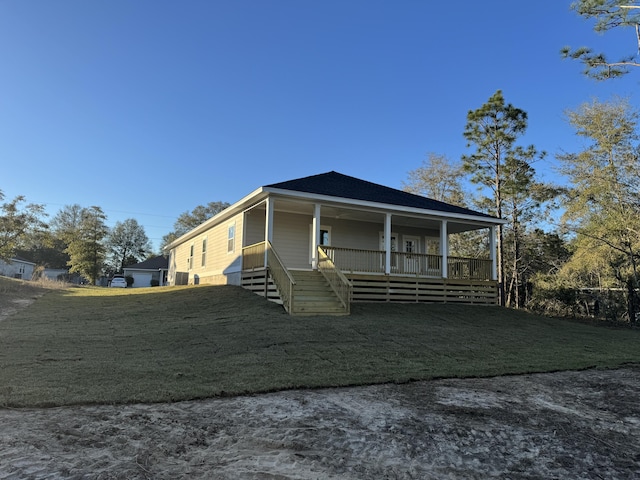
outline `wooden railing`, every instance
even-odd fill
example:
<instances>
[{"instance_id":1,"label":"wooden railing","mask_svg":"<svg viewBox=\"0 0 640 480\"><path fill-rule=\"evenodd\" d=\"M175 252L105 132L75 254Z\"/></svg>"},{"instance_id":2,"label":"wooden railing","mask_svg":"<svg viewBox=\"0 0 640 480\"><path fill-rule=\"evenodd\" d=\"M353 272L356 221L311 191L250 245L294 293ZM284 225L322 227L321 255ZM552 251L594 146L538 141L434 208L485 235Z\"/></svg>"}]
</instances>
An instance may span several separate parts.
<instances>
[{"instance_id":1,"label":"wooden railing","mask_svg":"<svg viewBox=\"0 0 640 480\"><path fill-rule=\"evenodd\" d=\"M385 273L385 252L381 251L323 246L324 251L329 259L343 272L356 273ZM413 275L442 278L442 256L438 255L397 252L391 252L391 274ZM447 257L447 278L458 279L492 280L492 263L490 259L465 258L461 257Z\"/></svg>"},{"instance_id":2,"label":"wooden railing","mask_svg":"<svg viewBox=\"0 0 640 480\"><path fill-rule=\"evenodd\" d=\"M323 246L324 252L327 256L340 270L350 272L375 273L384 273L384 265L385 257L383 251L345 248L339 248L328 246Z\"/></svg>"},{"instance_id":3,"label":"wooden railing","mask_svg":"<svg viewBox=\"0 0 640 480\"><path fill-rule=\"evenodd\" d=\"M447 261L448 277L454 279L487 280L492 280L492 263L491 259L455 257L448 257Z\"/></svg>"},{"instance_id":4,"label":"wooden railing","mask_svg":"<svg viewBox=\"0 0 640 480\"><path fill-rule=\"evenodd\" d=\"M265 242L261 242L242 248L242 270L250 270L257 269L265 267Z\"/></svg>"},{"instance_id":5,"label":"wooden railing","mask_svg":"<svg viewBox=\"0 0 640 480\"><path fill-rule=\"evenodd\" d=\"M267 242L267 263L270 275L277 287L284 307L287 312L292 313L294 306L294 291L295 281L269 242Z\"/></svg>"},{"instance_id":6,"label":"wooden railing","mask_svg":"<svg viewBox=\"0 0 640 480\"><path fill-rule=\"evenodd\" d=\"M323 246L318 246L318 269L328 281L331 287L336 294L345 309L346 313L350 314L350 306L352 294L352 287L350 282L346 277L329 257Z\"/></svg>"},{"instance_id":7,"label":"wooden railing","mask_svg":"<svg viewBox=\"0 0 640 480\"><path fill-rule=\"evenodd\" d=\"M409 275L417 275L435 277L442 277L442 257L438 255L409 253L403 252L392 252L391 257L391 273L395 273Z\"/></svg>"},{"instance_id":8,"label":"wooden railing","mask_svg":"<svg viewBox=\"0 0 640 480\"><path fill-rule=\"evenodd\" d=\"M277 288L284 307L286 311L291 312L293 308L294 300L293 290L294 290L295 281L276 252L273 248L270 242L260 242L243 248L242 253L242 267L243 271L265 268L265 248L267 255L267 268L272 279Z\"/></svg>"}]
</instances>

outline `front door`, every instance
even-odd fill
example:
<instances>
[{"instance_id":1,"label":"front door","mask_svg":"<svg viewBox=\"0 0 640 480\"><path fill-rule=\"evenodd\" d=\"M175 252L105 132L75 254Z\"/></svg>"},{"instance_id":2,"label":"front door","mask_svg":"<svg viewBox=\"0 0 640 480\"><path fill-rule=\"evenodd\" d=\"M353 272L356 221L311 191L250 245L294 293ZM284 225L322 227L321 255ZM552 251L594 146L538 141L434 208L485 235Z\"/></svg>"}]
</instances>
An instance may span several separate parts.
<instances>
[{"instance_id":1,"label":"front door","mask_svg":"<svg viewBox=\"0 0 640 480\"><path fill-rule=\"evenodd\" d=\"M420 273L420 260L419 255L414 255L419 253L419 237L405 236L403 238L404 264L405 273L414 274Z\"/></svg>"}]
</instances>

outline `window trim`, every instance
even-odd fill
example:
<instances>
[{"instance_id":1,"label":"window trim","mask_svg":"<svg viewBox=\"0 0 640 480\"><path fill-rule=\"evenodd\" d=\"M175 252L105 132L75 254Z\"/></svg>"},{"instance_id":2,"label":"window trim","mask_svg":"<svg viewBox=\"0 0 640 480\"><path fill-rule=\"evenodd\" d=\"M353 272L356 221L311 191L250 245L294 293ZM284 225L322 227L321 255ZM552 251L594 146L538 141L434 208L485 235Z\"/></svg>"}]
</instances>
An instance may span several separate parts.
<instances>
[{"instance_id":1,"label":"window trim","mask_svg":"<svg viewBox=\"0 0 640 480\"><path fill-rule=\"evenodd\" d=\"M230 254L235 252L236 225L235 221L227 225L227 253Z\"/></svg>"},{"instance_id":2,"label":"window trim","mask_svg":"<svg viewBox=\"0 0 640 480\"><path fill-rule=\"evenodd\" d=\"M208 238L204 237L202 241L202 252L201 263L201 267L206 267L207 253L207 247L208 247L207 243Z\"/></svg>"},{"instance_id":3,"label":"window trim","mask_svg":"<svg viewBox=\"0 0 640 480\"><path fill-rule=\"evenodd\" d=\"M191 243L188 257L187 259L188 263L188 270L192 270L193 268L193 264L194 252L195 248L194 243Z\"/></svg>"}]
</instances>

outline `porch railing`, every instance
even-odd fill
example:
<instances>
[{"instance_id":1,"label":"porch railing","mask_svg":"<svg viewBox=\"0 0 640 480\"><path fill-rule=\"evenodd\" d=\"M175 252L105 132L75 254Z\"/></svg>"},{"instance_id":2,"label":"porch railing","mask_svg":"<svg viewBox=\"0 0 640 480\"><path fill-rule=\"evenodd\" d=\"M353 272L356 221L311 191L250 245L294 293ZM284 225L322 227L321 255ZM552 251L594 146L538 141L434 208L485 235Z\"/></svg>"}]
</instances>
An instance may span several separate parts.
<instances>
[{"instance_id":1,"label":"porch railing","mask_svg":"<svg viewBox=\"0 0 640 480\"><path fill-rule=\"evenodd\" d=\"M260 242L249 246L243 247L242 252L242 270L250 270L257 269L265 267L265 242Z\"/></svg>"},{"instance_id":2,"label":"porch railing","mask_svg":"<svg viewBox=\"0 0 640 480\"><path fill-rule=\"evenodd\" d=\"M340 270L350 272L377 273L384 273L384 252L373 250L369 250L345 248L338 248L324 245L323 248L324 252L327 256Z\"/></svg>"},{"instance_id":3,"label":"porch railing","mask_svg":"<svg viewBox=\"0 0 640 480\"><path fill-rule=\"evenodd\" d=\"M346 277L328 256L323 246L318 246L318 269L328 281L331 287L336 294L345 309L346 313L350 314L350 306L352 294L352 287L350 282Z\"/></svg>"},{"instance_id":4,"label":"porch railing","mask_svg":"<svg viewBox=\"0 0 640 480\"><path fill-rule=\"evenodd\" d=\"M447 261L448 275L449 278L458 279L483 280L492 280L492 262L490 259L457 257L448 257Z\"/></svg>"},{"instance_id":5,"label":"porch railing","mask_svg":"<svg viewBox=\"0 0 640 480\"><path fill-rule=\"evenodd\" d=\"M359 273L385 273L385 252L381 251L323 246L326 255L342 272ZM398 252L391 252L391 274L413 275L442 278L442 256L438 255ZM492 263L490 259L456 257L447 257L447 278L457 279L492 280Z\"/></svg>"},{"instance_id":6,"label":"porch railing","mask_svg":"<svg viewBox=\"0 0 640 480\"><path fill-rule=\"evenodd\" d=\"M293 311L294 305L294 292L295 281L274 249L268 241L267 243L267 263L270 275L276 285L285 309L289 313Z\"/></svg>"},{"instance_id":7,"label":"porch railing","mask_svg":"<svg viewBox=\"0 0 640 480\"><path fill-rule=\"evenodd\" d=\"M265 268L265 248L267 255L267 266L271 277L277 288L284 307L287 312L292 312L294 305L294 297L293 293L295 281L270 243L271 242L260 242L243 248L242 254L242 269L247 270Z\"/></svg>"}]
</instances>

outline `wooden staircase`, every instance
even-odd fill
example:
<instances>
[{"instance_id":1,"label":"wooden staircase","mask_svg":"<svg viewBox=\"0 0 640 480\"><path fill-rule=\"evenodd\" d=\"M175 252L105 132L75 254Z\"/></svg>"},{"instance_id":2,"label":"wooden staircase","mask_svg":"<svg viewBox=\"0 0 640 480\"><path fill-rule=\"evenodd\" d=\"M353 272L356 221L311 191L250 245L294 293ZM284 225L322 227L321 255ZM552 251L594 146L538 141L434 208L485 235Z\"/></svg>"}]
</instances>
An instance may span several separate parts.
<instances>
[{"instance_id":1,"label":"wooden staircase","mask_svg":"<svg viewBox=\"0 0 640 480\"><path fill-rule=\"evenodd\" d=\"M289 314L299 316L310 315L345 315L349 314L321 272L317 271L291 271L295 281L293 289L293 308ZM283 304L277 288L270 275L267 275L267 269L243 272L242 286L247 289L276 303Z\"/></svg>"},{"instance_id":2,"label":"wooden staircase","mask_svg":"<svg viewBox=\"0 0 640 480\"><path fill-rule=\"evenodd\" d=\"M293 308L290 314L299 316L304 315L348 315L347 311L320 271L293 271L291 273L295 280Z\"/></svg>"}]
</instances>

